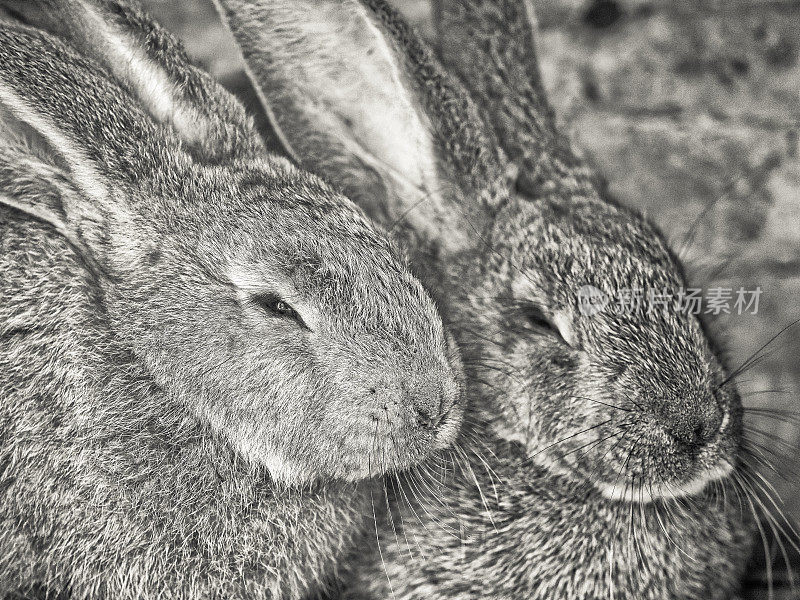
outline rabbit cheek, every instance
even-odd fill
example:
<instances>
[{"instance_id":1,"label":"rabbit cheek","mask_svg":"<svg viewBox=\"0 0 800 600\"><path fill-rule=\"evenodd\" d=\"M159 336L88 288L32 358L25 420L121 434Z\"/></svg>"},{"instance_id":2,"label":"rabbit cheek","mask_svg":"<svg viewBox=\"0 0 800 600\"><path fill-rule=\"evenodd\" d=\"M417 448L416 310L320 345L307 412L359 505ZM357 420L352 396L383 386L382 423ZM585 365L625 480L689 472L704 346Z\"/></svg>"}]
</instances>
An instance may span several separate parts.
<instances>
[{"instance_id":1,"label":"rabbit cheek","mask_svg":"<svg viewBox=\"0 0 800 600\"><path fill-rule=\"evenodd\" d=\"M510 367L500 370L492 367L495 363L488 360L485 372L480 374L480 380L490 382L494 388L507 391L496 399L498 416L493 416L493 429L501 438L521 443L532 457L552 451L554 456L573 440L570 436L585 427L587 417L582 414L583 407L573 399L578 365L575 353L561 344L543 336L529 336L524 338L517 336L514 349L496 357Z\"/></svg>"},{"instance_id":2,"label":"rabbit cheek","mask_svg":"<svg viewBox=\"0 0 800 600\"><path fill-rule=\"evenodd\" d=\"M161 371L157 379L167 393L187 406L252 464L266 467L275 479L284 482L307 481L315 476L314 467L320 462L315 452L318 445L306 445L309 435L299 436L293 432L317 430L321 417L318 408L325 404L318 391L325 376L292 326L271 325L267 334L263 318L238 317L230 310L226 312L210 301L197 305L209 307L208 311L194 315L191 321L204 324L202 333L191 337L170 336L181 346L170 354L178 355L178 349L184 353L180 371ZM186 353L187 344L193 349Z\"/></svg>"}]
</instances>

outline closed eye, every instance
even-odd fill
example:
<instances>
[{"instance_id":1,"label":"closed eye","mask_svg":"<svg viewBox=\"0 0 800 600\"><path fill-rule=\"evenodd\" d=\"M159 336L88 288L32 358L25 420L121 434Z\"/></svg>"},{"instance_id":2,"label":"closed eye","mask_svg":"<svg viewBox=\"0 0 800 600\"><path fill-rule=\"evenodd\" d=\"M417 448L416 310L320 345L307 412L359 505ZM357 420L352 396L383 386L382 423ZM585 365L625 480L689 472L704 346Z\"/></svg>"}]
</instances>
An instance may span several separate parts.
<instances>
[{"instance_id":1,"label":"closed eye","mask_svg":"<svg viewBox=\"0 0 800 600\"><path fill-rule=\"evenodd\" d=\"M567 335L558 324L545 313L543 309L536 304L527 302L521 305L520 310L526 321L529 327L536 331L554 336L568 345L572 345L571 340L573 336L571 334Z\"/></svg>"},{"instance_id":2,"label":"closed eye","mask_svg":"<svg viewBox=\"0 0 800 600\"><path fill-rule=\"evenodd\" d=\"M522 313L530 325L539 329L543 329L550 330L557 333L554 326L547 318L542 310L537 306L531 303L527 303L522 306Z\"/></svg>"},{"instance_id":3,"label":"closed eye","mask_svg":"<svg viewBox=\"0 0 800 600\"><path fill-rule=\"evenodd\" d=\"M303 328L309 330L309 328L300 315L291 305L276 294L271 292L254 295L251 300L258 306L266 312L275 316L294 321Z\"/></svg>"}]
</instances>

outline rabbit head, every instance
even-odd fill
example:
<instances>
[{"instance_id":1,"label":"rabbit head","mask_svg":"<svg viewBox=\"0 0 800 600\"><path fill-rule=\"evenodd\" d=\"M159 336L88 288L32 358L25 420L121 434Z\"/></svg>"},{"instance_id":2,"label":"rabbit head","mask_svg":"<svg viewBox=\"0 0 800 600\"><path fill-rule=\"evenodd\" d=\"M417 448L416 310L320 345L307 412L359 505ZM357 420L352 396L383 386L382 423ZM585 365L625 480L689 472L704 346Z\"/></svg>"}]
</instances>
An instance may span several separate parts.
<instances>
[{"instance_id":1,"label":"rabbit head","mask_svg":"<svg viewBox=\"0 0 800 600\"><path fill-rule=\"evenodd\" d=\"M2 152L0 203L47 222L72 243L87 265L87 285L96 286L115 333L168 397L186 406L255 465L266 466L277 481L292 483L324 478L358 479L409 466L452 440L459 426L461 365L431 299L410 273L402 256L353 204L314 177L267 155L238 103L188 61L173 39L127 3L17 2L13 14L29 24L3 23L0 32L0 104L6 148ZM50 33L74 40L82 55Z\"/></svg>"},{"instance_id":2,"label":"rabbit head","mask_svg":"<svg viewBox=\"0 0 800 600\"><path fill-rule=\"evenodd\" d=\"M609 498L644 499L697 494L708 482L726 476L735 466L741 425L740 402L697 317L687 313L679 302L687 287L678 264L662 242L659 234L638 216L591 196L569 196L557 191L552 196L533 199L518 198L519 205L510 209L514 231L493 239L499 253L490 272L502 274L472 298L472 310L480 330L505 320L505 328L492 337L483 360L497 367L497 373L484 374L493 389L504 385L505 401L496 402L503 414L495 423L502 436L524 443L535 461L557 471L590 480ZM501 289L508 305L499 308L490 291Z\"/></svg>"},{"instance_id":3,"label":"rabbit head","mask_svg":"<svg viewBox=\"0 0 800 600\"><path fill-rule=\"evenodd\" d=\"M682 270L657 230L633 212L604 200L591 174L556 129L536 65L533 10L527 0L434 2L434 20L439 28L439 59L382 0L274 1L218 0L220 10L241 46L249 72L288 151L300 163L334 182L378 220L389 223L411 247L413 264L438 293L469 360L469 374L488 403L484 415L504 437L524 442L535 461L580 479L590 479L606 497L643 500L692 494L734 469L740 434L740 401L697 317L666 307L629 311L602 304L626 291L678 295L685 286Z\"/></svg>"}]
</instances>

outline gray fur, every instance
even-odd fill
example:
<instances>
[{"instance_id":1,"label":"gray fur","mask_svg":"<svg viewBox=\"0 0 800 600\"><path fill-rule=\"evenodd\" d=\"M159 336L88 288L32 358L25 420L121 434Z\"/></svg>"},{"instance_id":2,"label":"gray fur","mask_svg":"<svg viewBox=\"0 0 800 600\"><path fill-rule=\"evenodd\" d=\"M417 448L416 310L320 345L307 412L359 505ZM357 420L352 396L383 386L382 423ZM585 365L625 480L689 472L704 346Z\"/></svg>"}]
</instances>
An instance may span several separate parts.
<instances>
[{"instance_id":1,"label":"gray fur","mask_svg":"<svg viewBox=\"0 0 800 600\"><path fill-rule=\"evenodd\" d=\"M612 310L588 317L579 310L578 289L589 284L613 297L630 288L678 291L686 285L681 268L657 230L637 214L604 199L594 177L557 129L541 83L535 54L532 9L528 0L441 0L434 5L440 34L438 59L383 0L317 0L297 9L283 0L219 0L282 135L303 165L331 180L388 224L399 218L403 239L412 244L412 262L435 292L464 352L475 403L463 441L471 457L443 489L409 483L396 500L394 519L384 519L378 535L382 552L358 553L353 577L378 598L396 598L523 598L575 600L601 598L729 598L737 586L751 542L753 505L742 491L750 474L742 467L741 400L698 318L669 310L630 314ZM427 124L441 193L430 208L362 159L363 149L348 142L360 123L335 124L343 99L332 74L341 73L369 108L374 82L351 82L369 71L370 51L335 53L335 37L306 35L307 22L324 24L333 5L356 12L354 5L370 8L362 28L377 28L392 51L403 84L393 88ZM562 335L527 318L534 306ZM496 492L484 472L488 467L499 473ZM673 537L686 541L692 553L676 549ZM429 510L419 510L418 494L428 495ZM485 496L496 526L487 525ZM463 534L448 538L447 525ZM469 242L452 246L449 237ZM620 553L608 558L609 546Z\"/></svg>"},{"instance_id":2,"label":"gray fur","mask_svg":"<svg viewBox=\"0 0 800 600\"><path fill-rule=\"evenodd\" d=\"M297 3L250 0L219 0L215 2L237 38L255 85L259 89L275 127L301 165L323 175L368 212L375 219L390 225L415 255L439 255L443 263L474 244L474 226L482 230L485 216L507 201L508 169L463 87L439 68L432 53L385 3L332 0L307 0ZM402 177L414 180L414 173L403 172L404 164L386 150L401 145L396 127L380 127L381 105L369 95L383 92L382 102L400 98L409 104L405 109L384 109L389 114L421 123L430 154L420 149L417 166L434 170L425 181L410 183ZM390 62L401 75L395 83L387 75L373 84L374 70ZM359 123L368 108L380 113L375 120ZM383 49L393 54L393 60L381 61ZM395 53L396 46L406 46L407 53ZM350 39L352 32L360 32L364 38ZM424 260L418 260L415 266L424 270Z\"/></svg>"},{"instance_id":3,"label":"gray fur","mask_svg":"<svg viewBox=\"0 0 800 600\"><path fill-rule=\"evenodd\" d=\"M316 585L346 549L368 506L369 484L360 480L414 464L452 440L461 418L461 365L433 304L386 236L371 225L355 206L314 177L265 152L240 106L209 78L189 65L176 42L128 2L14 4L13 16L74 41L76 49L39 28L0 22L0 206L0 595L37 584L70 592L72 598L298 598ZM148 50L143 66L172 83L165 111L154 107L134 78L105 60L105 40L79 19L41 19L40 7L56 7L74 17L87 9ZM257 295L276 291L299 312L307 328L259 306ZM179 121L178 103L198 120L194 134Z\"/></svg>"},{"instance_id":4,"label":"gray fur","mask_svg":"<svg viewBox=\"0 0 800 600\"><path fill-rule=\"evenodd\" d=\"M674 600L730 600L740 585L738 576L748 559L749 529L742 527L742 514L751 510L729 481L694 497L646 504L613 502L602 497L590 484L568 475L555 475L531 461L522 445L489 437L475 446L470 461L458 460L445 472L442 467L427 474L410 477L390 489L392 515L381 515L386 524L378 533L368 532L353 552L347 586L340 597L349 600L396 598L423 600L432 599L563 600L579 599ZM383 557L366 561L368 555Z\"/></svg>"}]
</instances>

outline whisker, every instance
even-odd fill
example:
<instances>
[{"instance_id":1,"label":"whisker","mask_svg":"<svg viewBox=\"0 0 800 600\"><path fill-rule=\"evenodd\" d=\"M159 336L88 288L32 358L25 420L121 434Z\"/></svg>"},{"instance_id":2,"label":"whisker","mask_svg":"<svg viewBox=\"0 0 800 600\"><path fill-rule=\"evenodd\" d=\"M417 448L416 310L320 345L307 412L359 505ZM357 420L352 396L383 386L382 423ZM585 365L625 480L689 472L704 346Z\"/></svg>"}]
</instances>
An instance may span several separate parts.
<instances>
[{"instance_id":1,"label":"whisker","mask_svg":"<svg viewBox=\"0 0 800 600\"><path fill-rule=\"evenodd\" d=\"M531 456L536 457L543 452L578 436L588 432L612 422L612 419L608 419L608 420L601 422L590 427L579 431L550 444L547 446L539 450Z\"/></svg>"},{"instance_id":2,"label":"whisker","mask_svg":"<svg viewBox=\"0 0 800 600\"><path fill-rule=\"evenodd\" d=\"M787 325L775 334L755 352L717 386L717 390L721 388L743 370L750 367L754 360L758 360L756 357L788 330L800 323L800 317Z\"/></svg>"}]
</instances>

